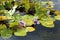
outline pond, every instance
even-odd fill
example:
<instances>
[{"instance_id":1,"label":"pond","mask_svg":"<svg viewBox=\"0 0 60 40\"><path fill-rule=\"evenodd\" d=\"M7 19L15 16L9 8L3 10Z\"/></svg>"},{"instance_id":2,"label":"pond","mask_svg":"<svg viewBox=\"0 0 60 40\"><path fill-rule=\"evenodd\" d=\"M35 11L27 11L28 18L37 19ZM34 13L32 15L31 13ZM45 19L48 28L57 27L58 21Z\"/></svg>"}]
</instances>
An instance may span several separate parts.
<instances>
[{"instance_id":1,"label":"pond","mask_svg":"<svg viewBox=\"0 0 60 40\"><path fill-rule=\"evenodd\" d=\"M36 25L36 31L30 33L29 32L27 36L23 37L12 36L10 39L7 40L60 40L60 23L59 25L60 21L55 21L54 24L55 24L55 28L53 29L49 29L44 27L40 24L41 25ZM53 1L55 4L54 10L55 9L60 11L60 2L57 1L59 0L54 0ZM0 40L4 40L1 38L0 36Z\"/></svg>"}]
</instances>

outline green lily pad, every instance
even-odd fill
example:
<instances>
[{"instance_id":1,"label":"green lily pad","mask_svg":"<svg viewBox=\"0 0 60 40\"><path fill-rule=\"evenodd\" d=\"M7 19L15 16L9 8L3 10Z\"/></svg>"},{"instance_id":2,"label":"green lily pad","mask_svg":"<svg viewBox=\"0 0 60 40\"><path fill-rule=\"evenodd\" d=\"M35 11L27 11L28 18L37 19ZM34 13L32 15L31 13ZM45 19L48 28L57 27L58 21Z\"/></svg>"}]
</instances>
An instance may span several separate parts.
<instances>
[{"instance_id":1,"label":"green lily pad","mask_svg":"<svg viewBox=\"0 0 60 40\"><path fill-rule=\"evenodd\" d=\"M26 27L26 31L28 32L32 32L35 31L35 28L31 27Z\"/></svg>"},{"instance_id":2,"label":"green lily pad","mask_svg":"<svg viewBox=\"0 0 60 40\"><path fill-rule=\"evenodd\" d=\"M13 16L16 21L17 19L17 21L21 19L21 15L19 14L14 14Z\"/></svg>"},{"instance_id":3,"label":"green lily pad","mask_svg":"<svg viewBox=\"0 0 60 40\"><path fill-rule=\"evenodd\" d=\"M45 17L47 18L42 18L40 21L40 23L44 26L48 28L54 28L54 22L55 20L49 17Z\"/></svg>"},{"instance_id":4,"label":"green lily pad","mask_svg":"<svg viewBox=\"0 0 60 40\"><path fill-rule=\"evenodd\" d=\"M5 29L1 30L1 37L3 38L7 38L7 39L11 37L12 37L12 30L8 29Z\"/></svg>"},{"instance_id":5,"label":"green lily pad","mask_svg":"<svg viewBox=\"0 0 60 40\"><path fill-rule=\"evenodd\" d=\"M27 33L25 29L19 30L21 29L17 30L17 32L14 32L14 35L17 36L26 36L27 34Z\"/></svg>"},{"instance_id":6,"label":"green lily pad","mask_svg":"<svg viewBox=\"0 0 60 40\"><path fill-rule=\"evenodd\" d=\"M22 16L22 20L28 25L32 25L34 22L33 23L34 17L35 16L28 15L24 15L26 16Z\"/></svg>"},{"instance_id":7,"label":"green lily pad","mask_svg":"<svg viewBox=\"0 0 60 40\"><path fill-rule=\"evenodd\" d=\"M0 29L2 29L6 28L6 25L4 25L0 24Z\"/></svg>"},{"instance_id":8,"label":"green lily pad","mask_svg":"<svg viewBox=\"0 0 60 40\"><path fill-rule=\"evenodd\" d=\"M16 22L11 22L10 25L10 27L13 27L19 24L19 22L15 21Z\"/></svg>"},{"instance_id":9,"label":"green lily pad","mask_svg":"<svg viewBox=\"0 0 60 40\"><path fill-rule=\"evenodd\" d=\"M60 15L58 15L56 16L55 17L56 20L60 20Z\"/></svg>"}]
</instances>

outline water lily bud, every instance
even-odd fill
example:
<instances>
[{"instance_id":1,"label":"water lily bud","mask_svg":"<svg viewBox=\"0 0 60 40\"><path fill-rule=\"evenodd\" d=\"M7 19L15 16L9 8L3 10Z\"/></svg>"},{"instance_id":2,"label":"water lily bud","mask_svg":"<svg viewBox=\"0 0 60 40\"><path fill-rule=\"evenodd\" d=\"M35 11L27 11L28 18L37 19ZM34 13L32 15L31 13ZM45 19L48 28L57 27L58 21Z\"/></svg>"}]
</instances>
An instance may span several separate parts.
<instances>
[{"instance_id":1,"label":"water lily bud","mask_svg":"<svg viewBox=\"0 0 60 40\"><path fill-rule=\"evenodd\" d=\"M50 14L50 10L48 10L47 13L48 16Z\"/></svg>"},{"instance_id":2,"label":"water lily bud","mask_svg":"<svg viewBox=\"0 0 60 40\"><path fill-rule=\"evenodd\" d=\"M34 24L40 24L37 17L34 19Z\"/></svg>"},{"instance_id":3,"label":"water lily bud","mask_svg":"<svg viewBox=\"0 0 60 40\"><path fill-rule=\"evenodd\" d=\"M20 22L21 26L26 26L26 24L22 19Z\"/></svg>"}]
</instances>

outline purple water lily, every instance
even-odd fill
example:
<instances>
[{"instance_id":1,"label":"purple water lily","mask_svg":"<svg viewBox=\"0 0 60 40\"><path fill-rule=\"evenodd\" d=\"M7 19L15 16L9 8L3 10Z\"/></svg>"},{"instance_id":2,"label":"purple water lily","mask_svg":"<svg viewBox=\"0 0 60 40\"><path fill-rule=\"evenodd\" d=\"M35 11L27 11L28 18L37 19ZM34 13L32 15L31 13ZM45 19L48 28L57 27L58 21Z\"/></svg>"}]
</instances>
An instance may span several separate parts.
<instances>
[{"instance_id":1,"label":"purple water lily","mask_svg":"<svg viewBox=\"0 0 60 40\"><path fill-rule=\"evenodd\" d=\"M20 22L21 27L22 26L26 26L26 24L22 19Z\"/></svg>"},{"instance_id":2,"label":"purple water lily","mask_svg":"<svg viewBox=\"0 0 60 40\"><path fill-rule=\"evenodd\" d=\"M35 18L34 20L34 24L40 24L40 21L39 23L38 18Z\"/></svg>"}]
</instances>

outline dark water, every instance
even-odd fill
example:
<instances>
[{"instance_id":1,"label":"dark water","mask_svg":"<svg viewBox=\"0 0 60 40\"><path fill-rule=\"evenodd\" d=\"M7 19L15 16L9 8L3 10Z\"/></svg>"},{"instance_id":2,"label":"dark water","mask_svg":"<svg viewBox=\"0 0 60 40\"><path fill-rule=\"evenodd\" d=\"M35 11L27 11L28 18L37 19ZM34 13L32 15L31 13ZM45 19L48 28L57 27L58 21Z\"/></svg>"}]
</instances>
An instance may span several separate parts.
<instances>
[{"instance_id":1,"label":"dark water","mask_svg":"<svg viewBox=\"0 0 60 40\"><path fill-rule=\"evenodd\" d=\"M41 25L38 25L34 28L36 28L36 31L34 32L28 33L27 36L23 37L18 37L14 36L11 38L7 40L60 40L60 23L59 25L60 21L56 21L54 22L55 28L54 29L50 29L46 28L45 27ZM1 37L0 40L2 40Z\"/></svg>"},{"instance_id":2,"label":"dark water","mask_svg":"<svg viewBox=\"0 0 60 40\"><path fill-rule=\"evenodd\" d=\"M18 37L14 36L11 38L7 40L60 40L60 21L55 21L54 24L55 24L55 28L54 29L50 29L46 28L45 27L41 25L37 25L36 27L36 31L31 33L27 33L29 34L25 37ZM55 9L60 10L60 2L57 1L59 0L51 0L54 1L55 5ZM1 37L0 40L2 40Z\"/></svg>"},{"instance_id":3,"label":"dark water","mask_svg":"<svg viewBox=\"0 0 60 40\"><path fill-rule=\"evenodd\" d=\"M60 40L60 23L59 25L60 21L55 21L54 24L55 24L55 28L54 29L50 29L46 28L45 27L41 25L37 25L36 27L36 31L31 33L27 33L29 34L25 37L18 37L14 36L10 39L13 40Z\"/></svg>"},{"instance_id":4,"label":"dark water","mask_svg":"<svg viewBox=\"0 0 60 40\"><path fill-rule=\"evenodd\" d=\"M54 2L55 4L55 8L53 8L60 11L60 1L58 2Z\"/></svg>"}]
</instances>

